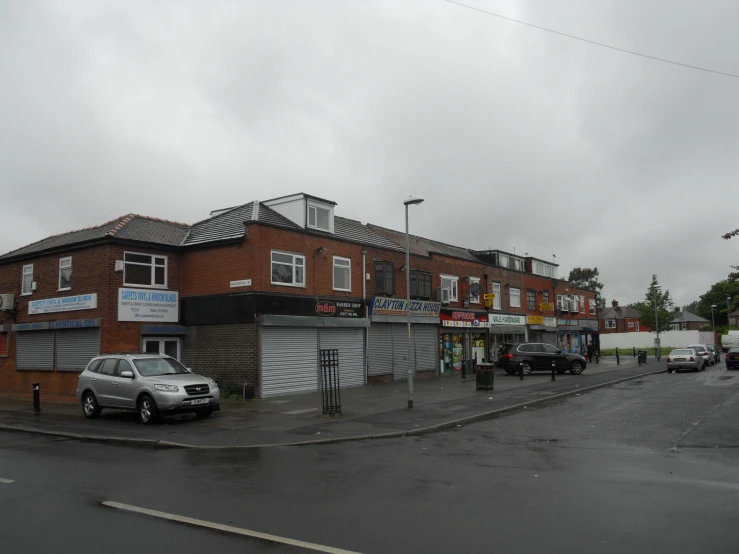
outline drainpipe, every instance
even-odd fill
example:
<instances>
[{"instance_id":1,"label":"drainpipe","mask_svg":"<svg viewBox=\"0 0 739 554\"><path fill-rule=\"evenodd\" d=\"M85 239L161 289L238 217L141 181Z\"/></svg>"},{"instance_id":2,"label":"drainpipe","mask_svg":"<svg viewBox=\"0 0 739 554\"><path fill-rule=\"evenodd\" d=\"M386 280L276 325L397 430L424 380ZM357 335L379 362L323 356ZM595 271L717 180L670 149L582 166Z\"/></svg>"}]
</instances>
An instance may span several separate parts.
<instances>
[{"instance_id":1,"label":"drainpipe","mask_svg":"<svg viewBox=\"0 0 739 554\"><path fill-rule=\"evenodd\" d=\"M364 249L361 251L362 255L362 296L365 312L365 318L368 318L368 308L366 302L366 263L366 258L367 250ZM368 337L368 328L365 326L364 337L365 341L364 348L364 363L365 385L367 384L368 376L368 348L369 344Z\"/></svg>"}]
</instances>

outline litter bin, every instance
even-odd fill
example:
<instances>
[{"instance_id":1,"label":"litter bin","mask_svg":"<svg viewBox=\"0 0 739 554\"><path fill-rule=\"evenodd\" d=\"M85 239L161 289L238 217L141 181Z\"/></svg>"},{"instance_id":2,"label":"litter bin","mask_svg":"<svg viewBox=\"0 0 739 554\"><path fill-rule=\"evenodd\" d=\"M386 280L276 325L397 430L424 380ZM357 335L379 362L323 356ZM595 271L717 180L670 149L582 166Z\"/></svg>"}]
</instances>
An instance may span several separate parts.
<instances>
[{"instance_id":1,"label":"litter bin","mask_svg":"<svg viewBox=\"0 0 739 554\"><path fill-rule=\"evenodd\" d=\"M476 390L494 390L494 363L487 363L481 362L476 364Z\"/></svg>"},{"instance_id":2,"label":"litter bin","mask_svg":"<svg viewBox=\"0 0 739 554\"><path fill-rule=\"evenodd\" d=\"M643 350L639 350L638 353L638 361L639 365L648 363L647 362L647 351Z\"/></svg>"}]
</instances>

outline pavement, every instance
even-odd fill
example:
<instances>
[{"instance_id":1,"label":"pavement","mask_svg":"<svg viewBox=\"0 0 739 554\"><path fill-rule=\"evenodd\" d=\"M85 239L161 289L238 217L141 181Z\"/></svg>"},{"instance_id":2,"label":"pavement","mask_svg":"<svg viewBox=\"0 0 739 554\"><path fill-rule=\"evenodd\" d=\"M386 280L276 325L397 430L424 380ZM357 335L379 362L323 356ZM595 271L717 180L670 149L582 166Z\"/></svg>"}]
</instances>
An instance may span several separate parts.
<instances>
[{"instance_id":1,"label":"pavement","mask_svg":"<svg viewBox=\"0 0 739 554\"><path fill-rule=\"evenodd\" d=\"M111 554L137 552L296 554L310 552L381 554L449 553L648 554L735 554L739 543L736 515L739 505L739 434L732 422L739 421L739 372L728 372L722 364L700 373L654 374L513 412L500 417L421 436L325 445L234 450L181 450L131 449L84 441L0 431L0 500L5 508L0 519L0 550L5 554L36 552L72 554L86 547Z\"/></svg>"},{"instance_id":2,"label":"pavement","mask_svg":"<svg viewBox=\"0 0 739 554\"><path fill-rule=\"evenodd\" d=\"M622 357L619 366L614 358L602 358L599 364L590 364L582 375L561 374L552 382L548 373L534 373L523 380L496 370L494 391L476 391L474 377L464 380L458 375L416 382L414 409L407 409L407 389L404 382L346 389L342 391L343 414L335 418L322 415L320 394L314 393L245 401L223 400L221 410L206 420L200 420L191 415L164 419L162 423L146 426L136 423L134 414L105 409L98 420L85 420L77 403L43 403L40 414L33 414L29 401L0 400L0 429L145 447L168 448L245 448L313 444L415 435L437 431L500 415L512 410L523 409L570 395L579 394L620 381L663 370L664 362L652 362L641 366L632 358Z\"/></svg>"}]
</instances>

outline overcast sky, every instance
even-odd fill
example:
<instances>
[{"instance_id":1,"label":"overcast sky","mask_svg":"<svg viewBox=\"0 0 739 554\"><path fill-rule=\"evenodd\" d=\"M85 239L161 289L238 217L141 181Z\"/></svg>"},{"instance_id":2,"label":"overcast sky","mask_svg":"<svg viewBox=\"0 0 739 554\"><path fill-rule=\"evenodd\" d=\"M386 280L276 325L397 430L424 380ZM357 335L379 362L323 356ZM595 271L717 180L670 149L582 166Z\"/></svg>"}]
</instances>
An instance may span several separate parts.
<instances>
[{"instance_id":1,"label":"overcast sky","mask_svg":"<svg viewBox=\"0 0 739 554\"><path fill-rule=\"evenodd\" d=\"M3 183L0 251L8 251L49 235L100 223L129 212L193 223L215 209L302 191L338 202L336 214L402 230L404 196L423 196L427 202L412 208L411 232L472 249L496 248L548 259L555 253L564 278L573 266L599 267L606 297L625 303L642 300L653 272L681 305L698 298L737 261L738 241L723 241L719 235L739 226L734 195L739 164L739 79L669 65L557 36L437 0L399 1L266 1L0 0L0 179ZM655 56L739 74L739 1L708 0L700 5L663 0L471 0L468 4L563 32Z\"/></svg>"}]
</instances>

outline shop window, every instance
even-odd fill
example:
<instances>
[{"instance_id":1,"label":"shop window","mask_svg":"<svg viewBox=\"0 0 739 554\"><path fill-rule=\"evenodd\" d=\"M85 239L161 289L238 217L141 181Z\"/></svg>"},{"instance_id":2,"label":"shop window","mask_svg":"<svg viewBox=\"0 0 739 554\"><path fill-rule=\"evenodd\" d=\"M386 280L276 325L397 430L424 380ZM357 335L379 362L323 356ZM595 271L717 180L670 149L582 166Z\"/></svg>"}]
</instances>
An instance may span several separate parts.
<instances>
[{"instance_id":1,"label":"shop window","mask_svg":"<svg viewBox=\"0 0 739 554\"><path fill-rule=\"evenodd\" d=\"M0 357L8 357L8 341L9 333L5 332L0 332Z\"/></svg>"},{"instance_id":2,"label":"shop window","mask_svg":"<svg viewBox=\"0 0 739 554\"><path fill-rule=\"evenodd\" d=\"M324 231L330 231L330 210L316 206L310 205L308 207L308 227Z\"/></svg>"},{"instance_id":3,"label":"shop window","mask_svg":"<svg viewBox=\"0 0 739 554\"><path fill-rule=\"evenodd\" d=\"M497 310L501 310L502 303L501 302L501 284L496 282L495 281L492 285L493 294L496 296L493 300L493 309Z\"/></svg>"},{"instance_id":4,"label":"shop window","mask_svg":"<svg viewBox=\"0 0 739 554\"><path fill-rule=\"evenodd\" d=\"M124 285L131 286L157 287L166 288L167 284L167 257L129 252L124 253Z\"/></svg>"},{"instance_id":5,"label":"shop window","mask_svg":"<svg viewBox=\"0 0 739 554\"><path fill-rule=\"evenodd\" d=\"M305 287L305 257L301 255L272 251L271 256L271 280L272 284Z\"/></svg>"},{"instance_id":6,"label":"shop window","mask_svg":"<svg viewBox=\"0 0 739 554\"><path fill-rule=\"evenodd\" d=\"M374 266L375 272L375 282L374 289L376 295L394 296L394 268L393 264L386 262L375 262Z\"/></svg>"},{"instance_id":7,"label":"shop window","mask_svg":"<svg viewBox=\"0 0 739 554\"><path fill-rule=\"evenodd\" d=\"M22 272L22 280L21 295L29 295L32 293L33 275L33 264L23 265Z\"/></svg>"},{"instance_id":8,"label":"shop window","mask_svg":"<svg viewBox=\"0 0 739 554\"><path fill-rule=\"evenodd\" d=\"M530 311L536 311L537 306L536 305L536 291L534 290L527 289L527 309Z\"/></svg>"},{"instance_id":9,"label":"shop window","mask_svg":"<svg viewBox=\"0 0 739 554\"><path fill-rule=\"evenodd\" d=\"M59 277L58 290L61 291L70 290L71 288L72 261L72 257L65 257L59 259Z\"/></svg>"},{"instance_id":10,"label":"shop window","mask_svg":"<svg viewBox=\"0 0 739 554\"><path fill-rule=\"evenodd\" d=\"M521 293L520 289L511 287L510 290L510 307L521 308L521 299L520 297Z\"/></svg>"},{"instance_id":11,"label":"shop window","mask_svg":"<svg viewBox=\"0 0 739 554\"><path fill-rule=\"evenodd\" d=\"M441 287L449 290L449 298L450 302L458 302L458 277L456 276L441 275Z\"/></svg>"},{"instance_id":12,"label":"shop window","mask_svg":"<svg viewBox=\"0 0 739 554\"><path fill-rule=\"evenodd\" d=\"M333 286L334 290L345 291L351 291L351 261L350 259L333 256Z\"/></svg>"},{"instance_id":13,"label":"shop window","mask_svg":"<svg viewBox=\"0 0 739 554\"><path fill-rule=\"evenodd\" d=\"M590 301L589 299L589 304L590 312L589 310L590 315L595 315L596 313L596 301L591 299Z\"/></svg>"},{"instance_id":14,"label":"shop window","mask_svg":"<svg viewBox=\"0 0 739 554\"><path fill-rule=\"evenodd\" d=\"M416 271L411 271L410 276L410 294L411 298L429 300L432 298L432 278L431 274L424 273Z\"/></svg>"},{"instance_id":15,"label":"shop window","mask_svg":"<svg viewBox=\"0 0 739 554\"><path fill-rule=\"evenodd\" d=\"M472 295L473 285L477 285L478 291L479 289L480 279L475 277L469 277L470 293L469 297L470 303L475 303L479 304L480 300L479 291L476 296Z\"/></svg>"}]
</instances>

